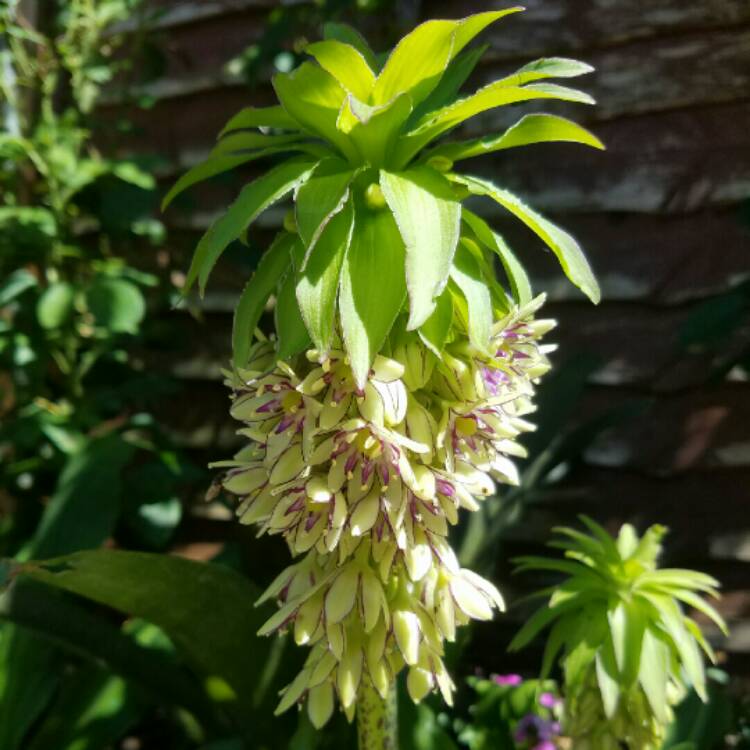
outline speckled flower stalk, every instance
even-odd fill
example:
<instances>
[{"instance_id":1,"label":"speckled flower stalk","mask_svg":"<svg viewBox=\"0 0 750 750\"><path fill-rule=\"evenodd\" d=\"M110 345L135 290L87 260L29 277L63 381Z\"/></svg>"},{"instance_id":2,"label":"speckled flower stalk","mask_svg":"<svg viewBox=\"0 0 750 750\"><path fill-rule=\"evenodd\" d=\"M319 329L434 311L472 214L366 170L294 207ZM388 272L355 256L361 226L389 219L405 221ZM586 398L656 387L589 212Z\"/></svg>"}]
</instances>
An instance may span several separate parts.
<instances>
[{"instance_id":1,"label":"speckled flower stalk","mask_svg":"<svg viewBox=\"0 0 750 750\"><path fill-rule=\"evenodd\" d=\"M454 640L457 626L489 618L504 604L494 585L460 566L447 541L448 528L459 521L461 509L473 511L501 484L518 483L516 460L525 454L517 438L530 428L535 382L549 367L540 338L553 324L534 318L542 298L534 298L525 269L499 234L463 204L470 195L485 198L518 219L551 250L572 283L597 303L600 291L584 255L572 237L507 190L454 168L461 161L533 143L559 141L603 148L599 139L578 125L554 114L528 114L502 133L449 142L441 138L474 116L509 104L552 99L591 105L591 96L549 80L572 78L592 71L589 65L561 57L538 60L469 94L459 93L484 50L468 46L487 26L523 9L517 6L456 20L429 20L404 37L388 55L376 55L356 31L339 23L326 26L326 39L306 47L310 60L272 80L279 105L246 108L229 121L208 158L185 174L167 195L165 204L194 183L259 158L284 158L246 186L200 240L187 275L186 290L197 281L202 292L216 262L230 243L243 238L258 214L288 196L294 204L239 298L233 328L232 412L248 445L225 465L224 488L239 497L239 520L285 539L295 560L262 597L278 601L280 609L260 632L288 631L310 651L302 671L284 691L278 711L304 702L315 726L325 724L338 702L350 719L363 692L386 697L401 670L415 701L436 690L450 703L454 685L443 664L444 642ZM275 334L266 339L257 331L264 310L273 296Z\"/></svg>"}]
</instances>

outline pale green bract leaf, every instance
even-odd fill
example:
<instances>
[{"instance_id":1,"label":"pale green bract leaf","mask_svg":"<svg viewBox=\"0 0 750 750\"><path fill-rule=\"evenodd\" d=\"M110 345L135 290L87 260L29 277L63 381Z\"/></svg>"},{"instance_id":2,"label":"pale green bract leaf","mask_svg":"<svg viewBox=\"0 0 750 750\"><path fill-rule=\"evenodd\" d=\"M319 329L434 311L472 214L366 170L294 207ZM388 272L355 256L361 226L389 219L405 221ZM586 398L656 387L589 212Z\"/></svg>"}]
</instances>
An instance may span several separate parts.
<instances>
[{"instance_id":1,"label":"pale green bract leaf","mask_svg":"<svg viewBox=\"0 0 750 750\"><path fill-rule=\"evenodd\" d=\"M372 101L376 104L385 104L403 92L411 92L414 102L419 102L429 94L439 80L450 59L454 31L457 25L456 21L432 20L419 25L409 34L402 38L390 55L376 81L372 94Z\"/></svg>"},{"instance_id":2,"label":"pale green bract leaf","mask_svg":"<svg viewBox=\"0 0 750 750\"><path fill-rule=\"evenodd\" d=\"M330 348L333 336L336 298L343 261L351 240L354 214L351 203L347 203L345 207L329 221L310 254L305 267L298 275L296 295L300 310L311 338L318 349L326 351Z\"/></svg>"},{"instance_id":3,"label":"pale green bract leaf","mask_svg":"<svg viewBox=\"0 0 750 750\"><path fill-rule=\"evenodd\" d=\"M453 162L510 148L545 142L572 142L591 146L603 150L604 146L597 137L581 126L565 118L548 114L534 114L525 116L500 136L485 137L462 142L440 144L425 155L426 159L437 157L445 158Z\"/></svg>"},{"instance_id":4,"label":"pale green bract leaf","mask_svg":"<svg viewBox=\"0 0 750 750\"><path fill-rule=\"evenodd\" d=\"M646 617L636 602L630 602L620 601L614 609L608 612L608 618L616 662L623 682L628 685L637 680L644 631L646 626Z\"/></svg>"},{"instance_id":5,"label":"pale green bract leaf","mask_svg":"<svg viewBox=\"0 0 750 750\"><path fill-rule=\"evenodd\" d=\"M215 220L199 242L192 260L185 284L184 292L188 291L197 277L202 294L211 270L222 253L231 242L237 239L261 212L290 192L311 173L315 166L314 162L301 160L283 163L244 187L237 198L222 216Z\"/></svg>"},{"instance_id":6,"label":"pale green bract leaf","mask_svg":"<svg viewBox=\"0 0 750 750\"><path fill-rule=\"evenodd\" d=\"M525 305L533 299L533 293L529 279L523 266L519 261L500 235L492 231L485 221L464 207L462 213L463 219L481 243L489 248L498 255L502 263L511 286L511 290L518 305Z\"/></svg>"},{"instance_id":7,"label":"pale green bract leaf","mask_svg":"<svg viewBox=\"0 0 750 750\"><path fill-rule=\"evenodd\" d=\"M516 86L548 78L571 78L593 72L594 68L589 64L573 59L557 57L538 59L527 64L514 73L495 82Z\"/></svg>"},{"instance_id":8,"label":"pale green bract leaf","mask_svg":"<svg viewBox=\"0 0 750 750\"><path fill-rule=\"evenodd\" d=\"M468 308L468 332L471 343L481 351L487 352L493 319L492 301L488 287L475 258L462 240L457 248L450 273L451 277L461 291L466 301Z\"/></svg>"},{"instance_id":9,"label":"pale green bract leaf","mask_svg":"<svg viewBox=\"0 0 750 750\"><path fill-rule=\"evenodd\" d=\"M507 105L537 99L553 99L590 104L595 102L588 94L566 87L553 84L530 84L523 87L509 86L496 82L486 86L470 96L426 116L424 122L418 124L412 132L404 136L397 149L396 163L406 163L425 146L440 135L456 127L466 120L488 110Z\"/></svg>"},{"instance_id":10,"label":"pale green bract leaf","mask_svg":"<svg viewBox=\"0 0 750 750\"><path fill-rule=\"evenodd\" d=\"M432 314L419 329L419 335L423 342L436 356L440 356L451 328L453 317L453 304L450 292L446 289L435 301L435 309Z\"/></svg>"},{"instance_id":11,"label":"pale green bract leaf","mask_svg":"<svg viewBox=\"0 0 750 750\"><path fill-rule=\"evenodd\" d=\"M327 71L350 93L359 99L366 101L369 97L375 82L375 75L362 54L354 47L346 43L334 40L328 40L307 45L305 51L314 57L322 68Z\"/></svg>"},{"instance_id":12,"label":"pale green bract leaf","mask_svg":"<svg viewBox=\"0 0 750 750\"><path fill-rule=\"evenodd\" d=\"M598 650L595 660L597 680L606 716L611 719L614 715L616 711L620 696L620 689L617 678L617 671L612 649L611 643L607 642Z\"/></svg>"},{"instance_id":13,"label":"pale green bract leaf","mask_svg":"<svg viewBox=\"0 0 750 750\"><path fill-rule=\"evenodd\" d=\"M403 305L406 294L404 274L404 246L392 215L388 210L373 212L358 205L355 212L355 230L343 265L340 288L339 305L344 342L351 361L352 370L358 387L363 388L372 361L381 348L386 337ZM373 279L378 280L377 293L373 287Z\"/></svg>"},{"instance_id":14,"label":"pale green bract leaf","mask_svg":"<svg viewBox=\"0 0 750 750\"><path fill-rule=\"evenodd\" d=\"M291 249L295 240L294 235L286 234L278 237L262 257L255 272L244 288L235 311L232 334L233 360L235 367L242 367L246 365L255 330L267 300L275 288L282 275L291 265Z\"/></svg>"},{"instance_id":15,"label":"pale green bract leaf","mask_svg":"<svg viewBox=\"0 0 750 750\"><path fill-rule=\"evenodd\" d=\"M515 195L484 180L478 178L459 175L451 175L452 180L467 187L472 193L490 197L516 216L542 239L549 248L555 253L562 268L569 280L582 291L596 304L601 300L600 289L591 269L580 247L572 236L527 206Z\"/></svg>"},{"instance_id":16,"label":"pale green bract leaf","mask_svg":"<svg viewBox=\"0 0 750 750\"><path fill-rule=\"evenodd\" d=\"M307 180L298 189L295 202L295 212L298 231L307 251L305 257L307 256L331 217L341 210L348 196L350 183L355 173L347 163L339 158L334 157L321 161ZM305 266L305 260L301 267Z\"/></svg>"},{"instance_id":17,"label":"pale green bract leaf","mask_svg":"<svg viewBox=\"0 0 750 750\"><path fill-rule=\"evenodd\" d=\"M342 154L351 161L356 161L356 153L348 139L335 127L340 110L347 93L332 75L313 63L305 62L293 72L275 75L272 82L278 98L285 110L307 131L321 136L337 147Z\"/></svg>"},{"instance_id":18,"label":"pale green bract leaf","mask_svg":"<svg viewBox=\"0 0 750 750\"><path fill-rule=\"evenodd\" d=\"M409 315L407 330L418 329L429 317L435 308L435 298L441 294L447 282L460 231L461 206L454 195L449 184L442 175L429 168L418 167L400 173L380 172L380 184L387 203L393 214L406 247L406 280L409 297Z\"/></svg>"},{"instance_id":19,"label":"pale green bract leaf","mask_svg":"<svg viewBox=\"0 0 750 750\"><path fill-rule=\"evenodd\" d=\"M341 109L337 123L339 130L349 136L363 160L373 166L382 166L391 150L402 126L408 119L412 110L412 101L409 93L403 93L387 104L374 107L363 103L352 96L348 96Z\"/></svg>"},{"instance_id":20,"label":"pale green bract leaf","mask_svg":"<svg viewBox=\"0 0 750 750\"><path fill-rule=\"evenodd\" d=\"M665 723L668 719L668 712L666 690L668 681L670 649L654 632L650 626L644 631L639 674L639 681L645 693L650 706L659 721Z\"/></svg>"},{"instance_id":21,"label":"pale green bract leaf","mask_svg":"<svg viewBox=\"0 0 750 750\"><path fill-rule=\"evenodd\" d=\"M293 268L289 268L279 287L274 315L275 319L275 326L278 338L277 355L279 359L285 360L308 348L310 343L310 337L301 315L296 296L296 275ZM290 254L295 255L294 247ZM297 240L301 252L301 243Z\"/></svg>"},{"instance_id":22,"label":"pale green bract leaf","mask_svg":"<svg viewBox=\"0 0 750 750\"><path fill-rule=\"evenodd\" d=\"M298 129L300 124L279 105L262 108L249 107L242 110L231 118L219 134L220 138L232 131L245 129L265 127L286 130Z\"/></svg>"},{"instance_id":23,"label":"pale green bract leaf","mask_svg":"<svg viewBox=\"0 0 750 750\"><path fill-rule=\"evenodd\" d=\"M243 164L280 153L299 152L315 156L325 156L325 149L321 146L294 141L287 144L274 146L250 151L224 152L211 153L205 161L193 167L180 177L169 191L162 201L161 210L165 210L174 199L188 188L197 183L223 173Z\"/></svg>"},{"instance_id":24,"label":"pale green bract leaf","mask_svg":"<svg viewBox=\"0 0 750 750\"><path fill-rule=\"evenodd\" d=\"M324 23L324 38L335 40L348 44L355 48L364 58L371 70L377 71L379 67L374 53L362 35L353 27L345 23L331 22Z\"/></svg>"}]
</instances>

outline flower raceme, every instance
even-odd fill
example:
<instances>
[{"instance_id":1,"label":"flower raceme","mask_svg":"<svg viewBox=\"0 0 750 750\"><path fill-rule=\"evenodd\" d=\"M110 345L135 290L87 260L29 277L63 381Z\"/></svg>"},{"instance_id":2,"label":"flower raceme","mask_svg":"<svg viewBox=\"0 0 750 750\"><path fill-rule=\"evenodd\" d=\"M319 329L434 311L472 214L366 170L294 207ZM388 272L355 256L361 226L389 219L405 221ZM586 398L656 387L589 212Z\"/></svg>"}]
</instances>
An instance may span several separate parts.
<instances>
[{"instance_id":1,"label":"flower raceme","mask_svg":"<svg viewBox=\"0 0 750 750\"><path fill-rule=\"evenodd\" d=\"M467 338L456 338L440 361L415 340L396 348L390 357L377 355L364 387L357 386L345 353L334 347L326 354L310 349L294 370L288 363L273 361L271 341L255 344L248 367L227 375L234 392L231 414L246 426L239 431L251 441L227 466L223 486L239 497L238 514L242 523L256 523L261 533L282 535L299 560L278 577L261 599L276 598L282 606L260 631L265 635L288 628L298 644L312 647L304 669L285 691L279 711L306 697L311 720L319 727L331 716L335 693L345 711L351 716L363 678L385 696L397 672L408 667L407 686L414 701L437 689L449 703L454 687L443 663L443 642L454 640L457 627L472 620L487 620L504 605L497 588L471 571L461 568L447 540L449 526L457 522L459 509L477 510L482 499L494 492L495 482L517 484L518 474L512 459L525 453L516 438L533 427L525 418L532 409L534 383L548 368L548 345L540 344L540 336L552 327L552 322L532 319L542 297L498 320L492 330L492 356L473 348Z\"/></svg>"},{"instance_id":2,"label":"flower raceme","mask_svg":"<svg viewBox=\"0 0 750 750\"><path fill-rule=\"evenodd\" d=\"M404 37L388 56L376 56L359 33L339 23L326 26L326 39L305 48L311 59L273 79L278 106L244 109L229 121L207 159L184 175L166 196L165 204L198 181L271 156L284 159L249 183L199 241L186 279L185 292L197 281L202 294L213 267L229 244L243 239L260 212L290 196L294 206L239 297L233 326L232 412L249 444L224 466L223 488L239 497L239 520L285 539L296 560L265 593L281 605L262 633L291 630L297 642L311 647L305 667L284 693L279 710L306 699L312 722L320 727L333 712L335 695L349 717L365 681L384 696L398 671L408 667L407 686L415 701L435 689L449 701L454 687L442 661L444 641L454 639L457 625L490 618L503 601L493 585L460 566L446 539L449 527L458 522L460 509L477 510L496 485L519 482L515 459L525 455L518 438L532 427L534 385L549 367L541 338L553 324L534 317L543 298L534 296L524 268L500 235L463 204L467 196L484 196L518 219L552 251L571 282L597 303L598 285L576 240L507 190L453 169L456 162L538 142L572 142L603 149L600 140L580 126L554 114L527 114L504 132L466 140L439 140L470 118L509 104L548 100L592 104L590 95L548 81L590 73L589 65L563 58L540 59L467 95L460 92L485 50L468 46L489 25L522 9L515 7L460 19L426 21ZM274 299L275 335L267 339L257 328L270 298ZM502 264L505 284L495 273Z\"/></svg>"}]
</instances>

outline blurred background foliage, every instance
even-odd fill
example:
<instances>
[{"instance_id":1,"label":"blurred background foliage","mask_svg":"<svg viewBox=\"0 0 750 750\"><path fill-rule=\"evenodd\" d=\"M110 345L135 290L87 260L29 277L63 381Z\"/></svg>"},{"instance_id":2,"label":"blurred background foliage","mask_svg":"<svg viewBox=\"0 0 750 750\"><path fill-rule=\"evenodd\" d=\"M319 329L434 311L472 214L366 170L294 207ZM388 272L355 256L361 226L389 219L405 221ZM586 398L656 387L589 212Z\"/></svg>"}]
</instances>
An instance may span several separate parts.
<instances>
[{"instance_id":1,"label":"blurred background foliage","mask_svg":"<svg viewBox=\"0 0 750 750\"><path fill-rule=\"evenodd\" d=\"M0 750L182 749L226 750L287 747L298 750L352 747L353 731L340 716L321 733L314 731L304 715L273 718L276 692L296 670L300 656L285 640L261 641L253 635L269 611L252 607L258 591L276 575L285 557L268 539L248 547L249 536L232 525L224 498L202 499L211 477L197 457L177 445L161 415L165 401L187 408L179 382L149 369L146 350L190 350L196 341L171 329L163 313L178 303L179 273L172 272L157 208L160 160L113 146L136 131L139 113L155 104L146 84L164 69L159 47L161 4L132 0L78 0L31 2L1 0L0 267L0 551L7 560L0 573ZM584 386L602 362L594 356L577 356L559 363L540 394L539 429L527 442L532 459L525 465L521 485L473 516L456 541L464 563L492 576L505 556L503 538L568 475L597 436L649 409L649 398L639 395L580 419L577 413ZM482 674L469 629L449 656L458 681L467 681L452 712L429 700L417 707L400 700L402 750L541 748L554 723L556 702L540 703L540 694L555 696L556 685ZM345 21L375 28L384 48L417 19L418 3L383 0L321 0L277 5L268 12L263 31L242 53L227 62L224 73L253 87L298 64L306 40L318 36L324 23ZM720 748L730 735L735 747L750 747L750 705L716 670L708 707L691 695L679 713L666 747ZM744 281L705 302L683 323L678 341L685 350L710 352L750 315L750 285ZM748 368L748 348L716 360L716 380L737 366ZM101 118L96 105L105 100L126 103L130 117ZM501 652L507 644L499 637L489 638ZM242 255L257 262L257 248ZM187 313L201 317L191 301Z\"/></svg>"}]
</instances>

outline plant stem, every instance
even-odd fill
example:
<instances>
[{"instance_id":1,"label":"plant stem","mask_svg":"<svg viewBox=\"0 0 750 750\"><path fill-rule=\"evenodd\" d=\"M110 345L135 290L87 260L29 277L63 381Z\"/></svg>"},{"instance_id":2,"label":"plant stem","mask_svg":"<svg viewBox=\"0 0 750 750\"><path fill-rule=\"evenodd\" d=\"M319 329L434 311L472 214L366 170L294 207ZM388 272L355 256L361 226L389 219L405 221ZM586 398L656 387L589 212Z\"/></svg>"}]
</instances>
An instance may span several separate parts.
<instances>
[{"instance_id":1,"label":"plant stem","mask_svg":"<svg viewBox=\"0 0 750 750\"><path fill-rule=\"evenodd\" d=\"M357 705L358 750L398 750L398 722L396 688L394 683L390 689L387 697L384 701L369 681L363 678Z\"/></svg>"}]
</instances>

